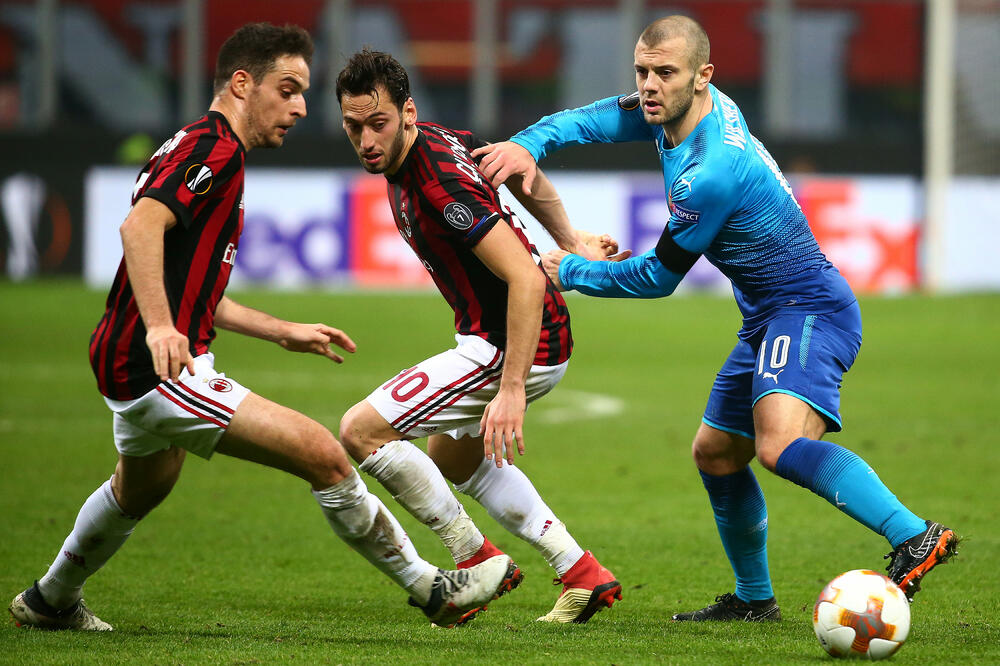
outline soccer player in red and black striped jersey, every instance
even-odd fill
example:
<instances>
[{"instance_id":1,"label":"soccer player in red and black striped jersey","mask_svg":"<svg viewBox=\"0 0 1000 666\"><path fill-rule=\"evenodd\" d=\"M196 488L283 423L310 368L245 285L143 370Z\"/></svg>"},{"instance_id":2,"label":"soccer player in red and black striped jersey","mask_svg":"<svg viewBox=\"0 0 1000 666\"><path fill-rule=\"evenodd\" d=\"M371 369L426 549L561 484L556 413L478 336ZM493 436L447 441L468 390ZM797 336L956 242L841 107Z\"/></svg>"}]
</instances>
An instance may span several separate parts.
<instances>
[{"instance_id":1,"label":"soccer player in red and black striped jersey","mask_svg":"<svg viewBox=\"0 0 1000 666\"><path fill-rule=\"evenodd\" d=\"M46 575L14 599L9 609L17 624L44 628L107 631L113 627L95 616L82 601L82 586L123 544L139 520L168 495L178 477L187 451L208 458L216 451L287 471L308 481L325 517L336 533L407 592L436 624L448 626L498 594L514 565L508 556L493 557L472 572L440 570L420 558L396 519L365 486L336 438L318 422L257 395L217 370L209 346L218 328L272 341L291 351L316 353L342 363L331 343L353 352L356 346L346 334L326 325L288 322L240 305L224 295L243 225L244 154L253 147L280 147L287 132L306 112L304 93L308 87L313 41L302 28L259 23L242 26L221 47L216 68L214 100L207 115L184 128L158 150L140 174L133 195L133 207L121 227L124 257L89 349L99 387L114 415L114 438L120 456L113 476L86 500L73 529Z\"/></svg>"},{"instance_id":2,"label":"soccer player in red and black striped jersey","mask_svg":"<svg viewBox=\"0 0 1000 666\"><path fill-rule=\"evenodd\" d=\"M446 477L460 491L473 497L507 530L534 545L556 571L565 587L553 609L539 620L582 623L621 596L621 586L589 551L584 552L514 462L514 448L524 454L523 421L527 404L551 390L565 373L572 346L568 311L562 297L540 267L539 255L516 216L502 204L498 192L478 170L469 152L483 143L469 133L418 121L405 69L389 54L366 49L354 54L338 77L337 90L345 129L366 171L386 175L389 202L400 234L419 258L454 311L457 346L404 370L347 412L341 423L341 440L360 466L383 484L404 507L441 537L460 569L501 553L477 528L448 487ZM598 259L618 250L613 240L577 231L570 224L552 185L542 176L529 196L516 187L511 189L561 246ZM428 436L428 456L408 440ZM506 585L514 588L523 577L518 569Z\"/></svg>"}]
</instances>

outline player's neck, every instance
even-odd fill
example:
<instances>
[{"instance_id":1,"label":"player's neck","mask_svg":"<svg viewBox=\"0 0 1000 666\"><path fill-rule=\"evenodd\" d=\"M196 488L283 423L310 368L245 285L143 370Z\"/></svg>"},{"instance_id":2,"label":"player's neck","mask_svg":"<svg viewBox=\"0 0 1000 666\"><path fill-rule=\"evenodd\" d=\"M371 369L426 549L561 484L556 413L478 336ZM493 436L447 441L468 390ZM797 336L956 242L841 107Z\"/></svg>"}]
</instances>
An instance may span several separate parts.
<instances>
[{"instance_id":1,"label":"player's neck","mask_svg":"<svg viewBox=\"0 0 1000 666\"><path fill-rule=\"evenodd\" d=\"M713 101L710 93L706 87L703 97L697 94L688 112L684 116L673 123L663 125L664 133L671 146L675 147L679 145L691 134L704 117L708 115L713 109Z\"/></svg>"},{"instance_id":2,"label":"player's neck","mask_svg":"<svg viewBox=\"0 0 1000 666\"><path fill-rule=\"evenodd\" d=\"M395 174L405 161L417 137L419 131L415 125L404 129L404 144L402 149L393 164L384 172L386 176L391 176Z\"/></svg>"},{"instance_id":3,"label":"player's neck","mask_svg":"<svg viewBox=\"0 0 1000 666\"><path fill-rule=\"evenodd\" d=\"M223 115L242 144L244 151L249 152L253 146L249 140L249 133L246 121L246 117L240 108L237 107L238 102L231 97L221 96L217 96L213 101L208 111L214 111Z\"/></svg>"}]
</instances>

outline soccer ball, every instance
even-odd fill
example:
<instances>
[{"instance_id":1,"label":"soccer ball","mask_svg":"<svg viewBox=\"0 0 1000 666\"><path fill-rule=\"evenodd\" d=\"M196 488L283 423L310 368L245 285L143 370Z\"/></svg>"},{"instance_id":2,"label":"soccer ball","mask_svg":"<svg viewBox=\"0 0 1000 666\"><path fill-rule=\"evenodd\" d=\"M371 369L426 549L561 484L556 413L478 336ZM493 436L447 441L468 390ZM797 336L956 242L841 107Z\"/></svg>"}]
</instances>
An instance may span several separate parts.
<instances>
[{"instance_id":1,"label":"soccer ball","mask_svg":"<svg viewBox=\"0 0 1000 666\"><path fill-rule=\"evenodd\" d=\"M852 570L840 575L827 584L820 594L813 611L813 624L816 635L823 648L833 657L860 657L874 660L886 658L894 654L907 638L910 626L910 614L909 603L901 589L883 575L871 570Z\"/></svg>"}]
</instances>

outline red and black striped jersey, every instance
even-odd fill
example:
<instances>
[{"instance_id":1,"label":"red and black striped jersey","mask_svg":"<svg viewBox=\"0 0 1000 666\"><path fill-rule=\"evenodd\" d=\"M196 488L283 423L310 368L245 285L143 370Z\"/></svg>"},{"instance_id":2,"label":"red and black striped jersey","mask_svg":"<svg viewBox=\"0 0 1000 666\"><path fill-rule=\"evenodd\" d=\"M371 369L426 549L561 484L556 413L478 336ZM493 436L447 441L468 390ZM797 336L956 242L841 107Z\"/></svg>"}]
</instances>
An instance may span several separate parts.
<instances>
[{"instance_id":1,"label":"red and black striped jersey","mask_svg":"<svg viewBox=\"0 0 1000 666\"><path fill-rule=\"evenodd\" d=\"M509 225L542 270L538 252L520 221L501 201L497 191L479 170L469 151L485 143L466 132L453 130L431 123L417 123L417 138L397 172L387 177L389 200L398 230L429 272L436 285L455 312L455 328L461 334L481 337L500 349L506 348L507 284L488 269L471 250L499 221ZM539 344L534 361L536 365L555 365L568 360L572 349L569 313L563 298L547 276Z\"/></svg>"},{"instance_id":2,"label":"red and black striped jersey","mask_svg":"<svg viewBox=\"0 0 1000 666\"><path fill-rule=\"evenodd\" d=\"M178 223L164 234L164 286L176 328L188 337L192 356L206 353L215 336L214 321L215 311L229 279L243 225L244 147L224 116L211 110L206 116L182 129L158 149L139 173L132 195L133 206L141 197L150 197L164 204L176 215ZM140 397L159 383L145 339L146 330L139 313L123 258L108 296L105 313L91 336L90 359L101 392L111 399L126 400Z\"/></svg>"}]
</instances>

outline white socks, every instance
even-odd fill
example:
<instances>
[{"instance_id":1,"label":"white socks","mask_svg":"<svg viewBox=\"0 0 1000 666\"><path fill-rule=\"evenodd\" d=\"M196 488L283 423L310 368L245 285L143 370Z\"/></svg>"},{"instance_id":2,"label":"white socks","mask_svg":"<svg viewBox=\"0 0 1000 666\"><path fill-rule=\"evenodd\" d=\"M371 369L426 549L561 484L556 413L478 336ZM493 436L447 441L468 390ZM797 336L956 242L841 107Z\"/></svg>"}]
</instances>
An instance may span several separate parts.
<instances>
[{"instance_id":1,"label":"white socks","mask_svg":"<svg viewBox=\"0 0 1000 666\"><path fill-rule=\"evenodd\" d=\"M411 594L421 605L427 602L437 568L421 559L399 523L378 498L368 492L360 476L352 469L351 475L328 489L313 492L328 522L342 539ZM57 609L67 608L79 600L86 579L100 569L123 544L138 523L138 519L125 515L114 497L110 479L96 490L85 502L70 533L48 571L37 583L47 603Z\"/></svg>"},{"instance_id":2,"label":"white socks","mask_svg":"<svg viewBox=\"0 0 1000 666\"><path fill-rule=\"evenodd\" d=\"M529 479L515 466L505 464L502 468L497 468L492 461L484 458L476 471L465 483L456 485L456 489L476 499L496 521L509 531L534 546L561 577L583 556L584 552L559 520L541 498Z\"/></svg>"},{"instance_id":3,"label":"white socks","mask_svg":"<svg viewBox=\"0 0 1000 666\"><path fill-rule=\"evenodd\" d=\"M80 599L86 579L100 569L123 544L138 523L138 519L125 515L114 497L110 478L96 490L84 503L78 515L74 526L48 571L38 582L43 597L47 603L57 609L67 608Z\"/></svg>"},{"instance_id":4,"label":"white socks","mask_svg":"<svg viewBox=\"0 0 1000 666\"><path fill-rule=\"evenodd\" d=\"M469 517L452 492L446 480L432 460L422 451L409 442L396 440L384 445L370 455L358 467L378 480L409 513L435 531L449 550L456 563L460 563L474 555L483 545L484 537Z\"/></svg>"},{"instance_id":5,"label":"white socks","mask_svg":"<svg viewBox=\"0 0 1000 666\"><path fill-rule=\"evenodd\" d=\"M358 468L377 479L412 515L435 531L449 549L457 564L476 554L485 539L455 497L443 476L430 458L410 442L394 441L386 444L367 457ZM457 490L471 496L483 506L491 516L506 529L534 546L561 577L584 555L583 551L539 495L527 477L518 468L508 465L498 469L491 461L484 458L471 478L464 483L455 486Z\"/></svg>"},{"instance_id":6,"label":"white socks","mask_svg":"<svg viewBox=\"0 0 1000 666\"><path fill-rule=\"evenodd\" d=\"M415 548L397 520L377 497L369 493L359 474L352 469L351 474L343 480L324 490L312 491L329 523L336 534L377 568L406 590L422 605L427 603L437 568L420 558Z\"/></svg>"}]
</instances>

